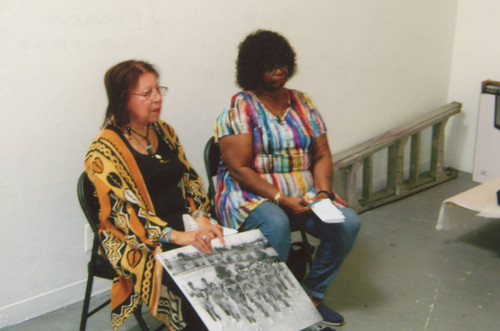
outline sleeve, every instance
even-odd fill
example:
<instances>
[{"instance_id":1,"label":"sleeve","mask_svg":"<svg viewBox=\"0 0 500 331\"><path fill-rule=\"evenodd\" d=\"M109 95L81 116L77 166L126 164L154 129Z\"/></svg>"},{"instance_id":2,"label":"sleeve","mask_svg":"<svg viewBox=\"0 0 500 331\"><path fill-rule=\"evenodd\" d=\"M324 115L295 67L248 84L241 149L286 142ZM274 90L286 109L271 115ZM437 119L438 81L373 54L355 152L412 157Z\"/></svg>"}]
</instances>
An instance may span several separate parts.
<instances>
[{"instance_id":1,"label":"sleeve","mask_svg":"<svg viewBox=\"0 0 500 331\"><path fill-rule=\"evenodd\" d=\"M152 213L147 205L147 197L141 196L138 181L133 175L133 169L126 168L125 163L117 151L110 148L111 143L97 140L91 145L85 160L86 172L95 187L100 207L99 217L101 225L101 230L111 231L117 237L135 247L146 248L150 250L157 246L162 229L168 224Z\"/></svg>"},{"instance_id":2,"label":"sleeve","mask_svg":"<svg viewBox=\"0 0 500 331\"><path fill-rule=\"evenodd\" d=\"M194 169L191 164L187 159L183 148L173 128L166 123L162 123L163 127L171 144L173 145L177 152L179 160L184 164L185 168L184 174L182 179L184 192L188 210L192 213L197 210L209 212L210 206L208 197L203 187L202 179Z\"/></svg>"},{"instance_id":3,"label":"sleeve","mask_svg":"<svg viewBox=\"0 0 500 331\"><path fill-rule=\"evenodd\" d=\"M300 110L299 116L304 118L303 124L304 123L308 132L311 136L316 137L326 133L327 129L321 115L310 97L306 94L301 92L297 92L295 102L299 103L301 107L296 107Z\"/></svg>"},{"instance_id":4,"label":"sleeve","mask_svg":"<svg viewBox=\"0 0 500 331\"><path fill-rule=\"evenodd\" d=\"M252 134L252 127L251 123L252 119L251 115L252 113L252 105L248 95L243 92L240 92L232 97L228 106L217 119L214 129L214 134L216 141L220 138L228 135L247 134Z\"/></svg>"}]
</instances>

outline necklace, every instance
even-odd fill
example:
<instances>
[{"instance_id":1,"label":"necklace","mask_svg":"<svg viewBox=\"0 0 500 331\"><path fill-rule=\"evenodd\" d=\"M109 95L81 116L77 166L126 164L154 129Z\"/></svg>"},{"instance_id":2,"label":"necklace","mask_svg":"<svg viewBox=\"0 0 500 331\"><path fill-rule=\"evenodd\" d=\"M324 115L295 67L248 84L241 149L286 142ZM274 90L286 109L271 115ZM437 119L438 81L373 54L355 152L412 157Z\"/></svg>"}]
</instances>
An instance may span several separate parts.
<instances>
[{"instance_id":1,"label":"necklace","mask_svg":"<svg viewBox=\"0 0 500 331\"><path fill-rule=\"evenodd\" d=\"M283 98L280 102L278 106L275 102L269 102L266 97L260 96L256 93L257 98L267 111L270 113L280 122L284 119L289 108L291 104L289 95L287 94L286 106L285 106L284 102Z\"/></svg>"},{"instance_id":2,"label":"necklace","mask_svg":"<svg viewBox=\"0 0 500 331\"><path fill-rule=\"evenodd\" d=\"M146 135L143 135L138 132L131 127L127 127L127 130L129 135L129 139L133 138L132 137L132 132L139 136L145 140L147 144L146 149L149 155L153 156L153 147L149 139L150 124L148 124L148 127Z\"/></svg>"},{"instance_id":3,"label":"necklace","mask_svg":"<svg viewBox=\"0 0 500 331\"><path fill-rule=\"evenodd\" d=\"M144 139L147 143L146 150L151 157L158 160L161 163L166 163L169 161L167 160L163 160L163 158L161 154L153 152L153 147L149 139L149 132L152 124L148 124L148 129L146 135L143 135L138 132L131 127L127 127L127 132L129 136L129 139L132 139L132 132Z\"/></svg>"}]
</instances>

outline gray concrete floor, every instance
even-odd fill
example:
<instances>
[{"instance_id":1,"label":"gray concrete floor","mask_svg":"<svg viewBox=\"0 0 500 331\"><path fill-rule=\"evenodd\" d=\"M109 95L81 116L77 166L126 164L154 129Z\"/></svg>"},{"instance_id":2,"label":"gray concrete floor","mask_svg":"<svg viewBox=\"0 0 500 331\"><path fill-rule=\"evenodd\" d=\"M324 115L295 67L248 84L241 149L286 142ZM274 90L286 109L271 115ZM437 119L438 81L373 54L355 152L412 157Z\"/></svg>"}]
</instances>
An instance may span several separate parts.
<instances>
[{"instance_id":1,"label":"gray concrete floor","mask_svg":"<svg viewBox=\"0 0 500 331\"><path fill-rule=\"evenodd\" d=\"M441 201L478 184L472 182L470 174L460 173L458 178L399 201L361 214L363 224L357 243L327 293L325 302L345 316L346 322L338 331L366 330L500 330L500 262L500 241L496 239L500 233L500 222L477 217L471 212L456 208L457 227L451 230L441 231L434 230ZM81 307L79 303L18 325L1 329L12 331L45 330L78 330ZM87 330L110 330L109 309L105 309L89 319ZM140 330L134 319L129 318L121 330ZM147 321L156 327L158 323L145 313Z\"/></svg>"}]
</instances>

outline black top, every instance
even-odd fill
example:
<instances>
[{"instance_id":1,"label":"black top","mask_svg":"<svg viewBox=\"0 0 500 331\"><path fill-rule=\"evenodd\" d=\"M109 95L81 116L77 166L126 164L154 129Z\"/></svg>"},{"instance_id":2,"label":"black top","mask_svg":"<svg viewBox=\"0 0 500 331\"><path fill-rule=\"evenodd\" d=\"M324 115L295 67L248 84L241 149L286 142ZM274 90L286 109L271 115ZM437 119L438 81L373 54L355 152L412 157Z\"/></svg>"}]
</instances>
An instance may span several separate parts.
<instances>
[{"instance_id":1,"label":"black top","mask_svg":"<svg viewBox=\"0 0 500 331\"><path fill-rule=\"evenodd\" d=\"M170 227L180 231L184 231L184 225L182 219L182 214L187 213L187 210L180 183L185 170L184 166L180 161L176 151L171 149L163 139L153 130L157 137L158 143L158 147L155 155L145 155L138 152L131 146L127 138L118 128L111 126L111 129L118 133L128 146L135 158L144 180L154 207L156 216L167 222Z\"/></svg>"}]
</instances>

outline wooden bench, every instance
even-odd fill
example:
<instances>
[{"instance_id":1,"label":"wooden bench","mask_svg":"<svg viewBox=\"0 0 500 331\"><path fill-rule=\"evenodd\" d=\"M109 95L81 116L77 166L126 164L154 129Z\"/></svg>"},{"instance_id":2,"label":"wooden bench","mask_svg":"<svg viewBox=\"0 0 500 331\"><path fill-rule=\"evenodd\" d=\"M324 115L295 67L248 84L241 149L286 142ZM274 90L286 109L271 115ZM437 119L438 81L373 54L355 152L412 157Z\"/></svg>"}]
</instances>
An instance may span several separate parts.
<instances>
[{"instance_id":1,"label":"wooden bench","mask_svg":"<svg viewBox=\"0 0 500 331\"><path fill-rule=\"evenodd\" d=\"M333 155L334 163L334 190L358 212L362 212L396 200L457 177L457 170L443 167L444 155L445 127L449 117L461 112L461 104L457 102L451 102L416 119L339 153ZM387 154L387 184L384 188L374 191L374 177L374 154L385 150ZM421 169L422 131L428 128L432 128L432 136L430 150L430 164L429 169ZM409 167L408 176L405 176L405 147L409 142Z\"/></svg>"}]
</instances>

